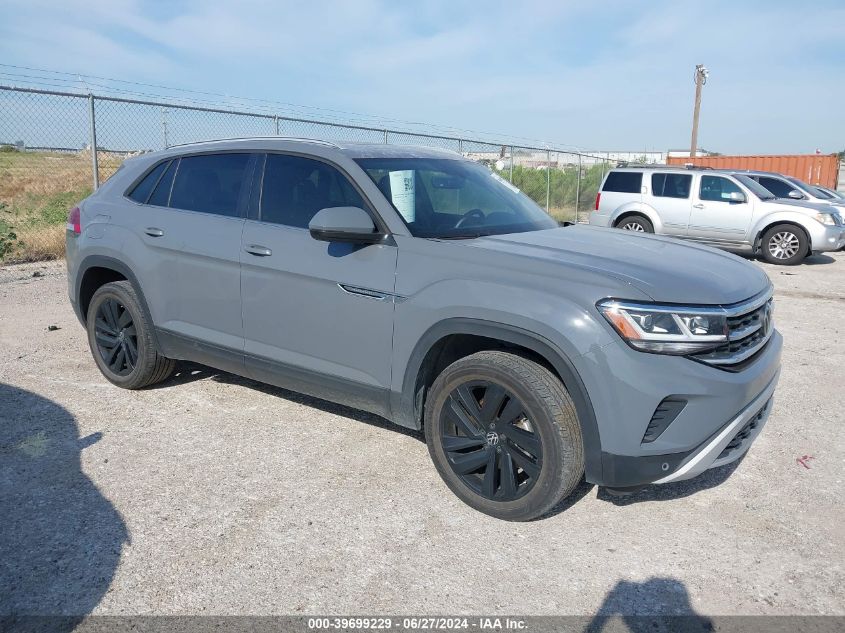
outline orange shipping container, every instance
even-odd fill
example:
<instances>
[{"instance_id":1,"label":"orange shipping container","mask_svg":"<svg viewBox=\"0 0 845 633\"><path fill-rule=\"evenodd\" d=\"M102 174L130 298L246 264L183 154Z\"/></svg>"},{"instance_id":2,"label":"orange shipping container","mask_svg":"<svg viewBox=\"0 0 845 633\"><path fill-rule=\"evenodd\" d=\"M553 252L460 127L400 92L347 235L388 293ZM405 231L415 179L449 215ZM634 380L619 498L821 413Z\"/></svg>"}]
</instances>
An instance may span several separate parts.
<instances>
[{"instance_id":1,"label":"orange shipping container","mask_svg":"<svg viewBox=\"0 0 845 633\"><path fill-rule=\"evenodd\" d=\"M708 167L715 169L756 170L774 172L795 177L808 183L821 185L833 189L837 188L839 169L839 159L836 154L824 155L808 154L810 155L769 155L747 156L698 156L692 159L688 157L667 157L667 163L671 165L685 165L691 163L697 166Z\"/></svg>"}]
</instances>

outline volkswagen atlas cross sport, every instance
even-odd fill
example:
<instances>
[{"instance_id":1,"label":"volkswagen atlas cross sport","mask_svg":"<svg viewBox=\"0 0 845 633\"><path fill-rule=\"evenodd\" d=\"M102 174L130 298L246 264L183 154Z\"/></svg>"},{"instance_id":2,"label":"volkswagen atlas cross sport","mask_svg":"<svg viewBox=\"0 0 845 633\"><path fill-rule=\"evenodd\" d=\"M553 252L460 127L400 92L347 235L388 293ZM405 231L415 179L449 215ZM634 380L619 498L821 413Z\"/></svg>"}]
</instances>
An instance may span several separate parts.
<instances>
[{"instance_id":1,"label":"volkswagen atlas cross sport","mask_svg":"<svg viewBox=\"0 0 845 633\"><path fill-rule=\"evenodd\" d=\"M504 520L528 520L542 515L571 493L581 479L617 490L690 478L743 456L767 420L779 374L782 338L772 325L772 285L759 267L727 253L658 236L580 226L561 227L518 189L487 168L454 153L432 149L268 138L205 142L134 157L68 215L67 250L69 292L99 370L115 385L134 390L167 379L177 360L188 360L378 414L402 426L423 430L434 465L448 487L470 506ZM407 470L408 484L424 475Z\"/></svg>"},{"instance_id":2,"label":"volkswagen atlas cross sport","mask_svg":"<svg viewBox=\"0 0 845 633\"><path fill-rule=\"evenodd\" d=\"M657 233L744 253L759 254L771 264L796 265L813 252L839 250L845 243L845 226L837 209L829 204L816 204L809 200L779 199L750 174L663 166L618 168L609 171L596 198L595 210L590 214L589 221L591 225L620 228L636 232Z\"/></svg>"}]
</instances>

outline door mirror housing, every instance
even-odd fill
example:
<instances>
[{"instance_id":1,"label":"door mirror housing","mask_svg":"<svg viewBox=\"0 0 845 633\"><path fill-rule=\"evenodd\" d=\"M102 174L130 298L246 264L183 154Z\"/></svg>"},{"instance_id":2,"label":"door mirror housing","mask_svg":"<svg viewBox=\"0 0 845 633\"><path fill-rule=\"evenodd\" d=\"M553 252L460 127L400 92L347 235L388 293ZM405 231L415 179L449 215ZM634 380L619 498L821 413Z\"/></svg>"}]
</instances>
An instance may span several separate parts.
<instances>
[{"instance_id":1,"label":"door mirror housing","mask_svg":"<svg viewBox=\"0 0 845 633\"><path fill-rule=\"evenodd\" d=\"M790 199L800 200L804 199L804 195L799 192L798 190L794 189L793 189L787 194Z\"/></svg>"},{"instance_id":2,"label":"door mirror housing","mask_svg":"<svg viewBox=\"0 0 845 633\"><path fill-rule=\"evenodd\" d=\"M331 242L337 242L361 244L371 244L379 242L384 238L384 234L379 232L369 214L363 209L356 207L331 207L320 210L309 222L309 230L312 237L317 240Z\"/></svg>"},{"instance_id":3,"label":"door mirror housing","mask_svg":"<svg viewBox=\"0 0 845 633\"><path fill-rule=\"evenodd\" d=\"M731 203L743 203L747 202L746 195L742 192L733 191L728 194L728 201Z\"/></svg>"}]
</instances>

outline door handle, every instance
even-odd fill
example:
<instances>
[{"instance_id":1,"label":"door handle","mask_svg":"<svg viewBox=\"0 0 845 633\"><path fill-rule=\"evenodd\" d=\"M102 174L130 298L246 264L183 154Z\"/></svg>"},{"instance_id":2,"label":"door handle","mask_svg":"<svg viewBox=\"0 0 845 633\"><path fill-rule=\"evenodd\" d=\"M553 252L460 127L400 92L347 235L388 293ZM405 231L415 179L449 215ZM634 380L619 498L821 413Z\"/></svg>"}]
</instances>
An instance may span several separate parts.
<instances>
[{"instance_id":1,"label":"door handle","mask_svg":"<svg viewBox=\"0 0 845 633\"><path fill-rule=\"evenodd\" d=\"M164 235L164 231L158 228L154 227L147 227L144 232L148 235L152 237L160 237Z\"/></svg>"},{"instance_id":2,"label":"door handle","mask_svg":"<svg viewBox=\"0 0 845 633\"><path fill-rule=\"evenodd\" d=\"M705 205L701 203L700 203L693 205L694 208L699 209L704 209L705 207Z\"/></svg>"},{"instance_id":3,"label":"door handle","mask_svg":"<svg viewBox=\"0 0 845 633\"><path fill-rule=\"evenodd\" d=\"M264 257L272 255L272 251L268 248L260 245L247 245L244 250L248 253L253 255L258 256Z\"/></svg>"}]
</instances>

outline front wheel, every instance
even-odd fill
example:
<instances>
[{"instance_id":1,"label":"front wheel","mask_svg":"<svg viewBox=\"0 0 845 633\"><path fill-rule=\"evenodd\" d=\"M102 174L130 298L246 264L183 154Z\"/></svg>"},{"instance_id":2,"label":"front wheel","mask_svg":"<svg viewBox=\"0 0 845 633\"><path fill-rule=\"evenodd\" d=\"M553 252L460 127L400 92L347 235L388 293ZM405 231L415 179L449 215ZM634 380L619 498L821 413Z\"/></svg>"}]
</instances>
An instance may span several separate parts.
<instances>
[{"instance_id":1,"label":"front wheel","mask_svg":"<svg viewBox=\"0 0 845 633\"><path fill-rule=\"evenodd\" d=\"M430 454L439 473L449 488L463 501L475 509L498 518L513 521L527 521L543 515L574 490L584 473L583 442L574 403L562 383L550 370L521 356L499 351L483 351L459 360L447 367L434 382L427 399L425 415L425 433Z\"/></svg>"},{"instance_id":2,"label":"front wheel","mask_svg":"<svg viewBox=\"0 0 845 633\"><path fill-rule=\"evenodd\" d=\"M802 230L792 225L785 224L775 226L767 230L763 235L761 245L763 258L770 263L782 265L795 265L801 262L808 253L808 239Z\"/></svg>"}]
</instances>

